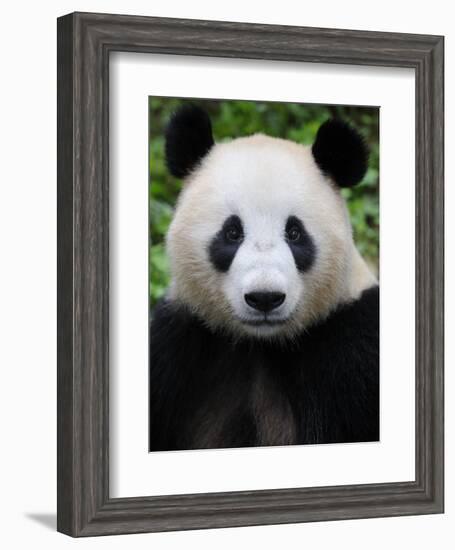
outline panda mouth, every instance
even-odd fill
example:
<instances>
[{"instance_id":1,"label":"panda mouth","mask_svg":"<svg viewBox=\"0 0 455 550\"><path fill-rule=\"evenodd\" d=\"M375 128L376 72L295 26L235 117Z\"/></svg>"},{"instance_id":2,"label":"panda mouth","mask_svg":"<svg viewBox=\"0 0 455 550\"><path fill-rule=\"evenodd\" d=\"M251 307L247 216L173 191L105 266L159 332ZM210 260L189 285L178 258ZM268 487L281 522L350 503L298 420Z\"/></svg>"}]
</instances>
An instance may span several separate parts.
<instances>
[{"instance_id":1,"label":"panda mouth","mask_svg":"<svg viewBox=\"0 0 455 550\"><path fill-rule=\"evenodd\" d=\"M238 319L242 324L255 327L265 327L265 326L269 327L282 325L287 323L288 319L271 319L266 317L259 319L247 319L238 317Z\"/></svg>"}]
</instances>

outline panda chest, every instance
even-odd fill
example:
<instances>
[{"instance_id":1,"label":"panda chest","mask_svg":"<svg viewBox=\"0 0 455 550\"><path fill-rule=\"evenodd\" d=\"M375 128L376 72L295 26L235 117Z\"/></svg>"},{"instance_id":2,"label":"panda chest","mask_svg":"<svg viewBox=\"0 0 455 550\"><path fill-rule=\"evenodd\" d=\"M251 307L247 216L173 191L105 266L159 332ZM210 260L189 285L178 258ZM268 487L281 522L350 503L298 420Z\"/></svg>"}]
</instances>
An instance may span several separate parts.
<instances>
[{"instance_id":1,"label":"panda chest","mask_svg":"<svg viewBox=\"0 0 455 550\"><path fill-rule=\"evenodd\" d=\"M236 376L232 377L228 385L224 379L223 389L212 387L211 396L205 404L200 407L193 424L194 430L194 436L193 445L197 448L249 446L286 445L297 443L297 425L295 415L288 396L282 384L261 363L248 365L248 375L240 379Z\"/></svg>"},{"instance_id":2,"label":"panda chest","mask_svg":"<svg viewBox=\"0 0 455 550\"><path fill-rule=\"evenodd\" d=\"M296 443L297 437L296 420L288 397L285 391L267 371L263 369L257 369L252 382L250 392L250 404L252 416L255 424L255 430L258 445L286 445Z\"/></svg>"}]
</instances>

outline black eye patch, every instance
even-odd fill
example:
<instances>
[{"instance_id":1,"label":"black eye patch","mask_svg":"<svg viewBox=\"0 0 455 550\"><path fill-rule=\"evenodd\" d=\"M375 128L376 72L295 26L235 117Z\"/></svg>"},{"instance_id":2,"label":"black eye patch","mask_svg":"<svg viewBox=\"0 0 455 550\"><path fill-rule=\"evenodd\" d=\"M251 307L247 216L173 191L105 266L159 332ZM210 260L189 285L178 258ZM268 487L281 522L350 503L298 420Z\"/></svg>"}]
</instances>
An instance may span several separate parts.
<instances>
[{"instance_id":1,"label":"black eye patch","mask_svg":"<svg viewBox=\"0 0 455 550\"><path fill-rule=\"evenodd\" d=\"M242 222L238 216L233 215L226 219L220 231L215 235L210 244L208 249L210 261L218 271L223 272L228 271L237 251L243 242L244 236Z\"/></svg>"},{"instance_id":2,"label":"black eye patch","mask_svg":"<svg viewBox=\"0 0 455 550\"><path fill-rule=\"evenodd\" d=\"M285 238L293 255L296 266L299 271L304 272L310 269L314 262L316 255L316 246L312 238L306 230L300 219L295 216L290 216L287 220L285 228Z\"/></svg>"}]
</instances>

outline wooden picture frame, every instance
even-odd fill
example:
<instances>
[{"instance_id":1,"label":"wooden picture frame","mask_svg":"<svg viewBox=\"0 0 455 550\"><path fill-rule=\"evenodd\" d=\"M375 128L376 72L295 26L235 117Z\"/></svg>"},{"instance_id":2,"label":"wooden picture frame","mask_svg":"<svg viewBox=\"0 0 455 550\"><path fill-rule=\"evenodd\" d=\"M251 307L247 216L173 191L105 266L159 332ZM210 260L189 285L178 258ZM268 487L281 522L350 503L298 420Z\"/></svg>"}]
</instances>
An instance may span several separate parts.
<instances>
[{"instance_id":1,"label":"wooden picture frame","mask_svg":"<svg viewBox=\"0 0 455 550\"><path fill-rule=\"evenodd\" d=\"M443 512L443 83L443 37L435 36L309 28L97 14L75 13L58 19L58 522L58 530L72 536L84 536L390 516L437 513ZM109 497L109 353L109 170L108 153L109 53L115 51L126 51L188 55L413 68L415 72L416 92L416 401L415 481L343 486L125 498Z\"/></svg>"}]
</instances>

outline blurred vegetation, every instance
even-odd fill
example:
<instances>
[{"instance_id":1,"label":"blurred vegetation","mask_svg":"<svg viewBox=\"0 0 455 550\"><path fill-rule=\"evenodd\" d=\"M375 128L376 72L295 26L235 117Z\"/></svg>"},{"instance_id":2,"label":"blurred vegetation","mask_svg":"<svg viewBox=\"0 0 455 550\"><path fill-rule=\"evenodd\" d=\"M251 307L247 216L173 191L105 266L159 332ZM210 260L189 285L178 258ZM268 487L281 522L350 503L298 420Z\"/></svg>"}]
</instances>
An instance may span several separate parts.
<instances>
[{"instance_id":1,"label":"blurred vegetation","mask_svg":"<svg viewBox=\"0 0 455 550\"><path fill-rule=\"evenodd\" d=\"M354 237L360 253L377 273L379 258L379 109L374 107L336 106L330 105L222 100L190 100L194 103L201 105L211 116L215 141L221 141L260 132L277 137L285 138L304 144L311 144L320 125L329 118L338 117L351 123L363 134L370 148L369 169L363 181L352 189L342 190L347 200L354 231ZM150 97L149 102L149 127L150 243L150 295L152 307L164 293L169 283L169 266L165 251L164 240L172 216L175 203L182 184L168 173L164 160L164 129L171 115L185 100L174 98L160 98Z\"/></svg>"}]
</instances>

